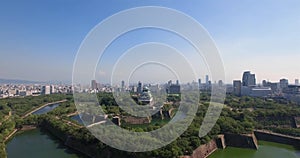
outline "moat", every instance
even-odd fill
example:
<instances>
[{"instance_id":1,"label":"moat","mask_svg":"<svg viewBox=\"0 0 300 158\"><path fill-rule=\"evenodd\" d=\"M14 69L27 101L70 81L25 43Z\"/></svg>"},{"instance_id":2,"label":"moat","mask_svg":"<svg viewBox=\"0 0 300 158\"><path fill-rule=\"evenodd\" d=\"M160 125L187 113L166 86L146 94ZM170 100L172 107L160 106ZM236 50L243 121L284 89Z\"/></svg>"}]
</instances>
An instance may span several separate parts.
<instances>
[{"instance_id":1,"label":"moat","mask_svg":"<svg viewBox=\"0 0 300 158\"><path fill-rule=\"evenodd\" d=\"M84 157L84 156L73 150L67 147L59 140L48 133L40 130L41 129L33 129L35 130L26 131L20 134L18 134L11 140L7 143L6 148L8 154L8 158L17 158L22 157L27 158L37 158L41 157L48 158L58 157L69 158L75 158ZM300 157L300 150L293 147L294 146L288 145L275 143L263 141L259 141L259 150L244 149L240 148L228 147L225 150L219 149L212 154L209 158L230 158L235 155L241 158L260 158L264 157L281 158L296 158Z\"/></svg>"},{"instance_id":2,"label":"moat","mask_svg":"<svg viewBox=\"0 0 300 158\"><path fill-rule=\"evenodd\" d=\"M8 158L21 158L19 157L28 158L41 158L39 157L48 158L76 158L83 157L82 155L71 149L62 144L62 142L53 136L39 129L33 129L35 130L26 131L22 133L18 134L11 140L7 143L6 148L8 156Z\"/></svg>"},{"instance_id":3,"label":"moat","mask_svg":"<svg viewBox=\"0 0 300 158\"><path fill-rule=\"evenodd\" d=\"M299 158L300 156L300 150L293 147L294 146L282 144L270 142L262 141L258 141L259 145L258 150L245 149L232 147L227 147L225 150L219 149L216 151L211 155L207 158L231 158L235 157L242 158Z\"/></svg>"},{"instance_id":4,"label":"moat","mask_svg":"<svg viewBox=\"0 0 300 158\"><path fill-rule=\"evenodd\" d=\"M91 153L92 149L89 147L82 149L82 142L86 139L78 139L77 143L71 140L72 144L66 143L66 138L69 138L69 134L65 135L67 133L65 130L59 131L62 124L67 123L71 129L82 128L82 126L78 126L78 123L82 125L82 121L77 113L72 110L64 115L70 118L59 119L59 116L53 116L53 112L48 113L56 108L55 112L67 107L66 104L54 103L47 105L32 113L32 115L39 116L34 118L39 118L44 121L42 124L37 124L32 128L38 127L38 128L31 130L22 131L16 134L6 142L7 158L30 157L64 157L68 158L87 157L81 153L84 153L88 155ZM216 158L220 157L223 158L236 157L245 158L278 157L295 158L300 157L300 149L293 146L298 144L299 140L297 138L281 138L281 136L271 134L267 132L267 134L258 134L259 130L253 130L256 136L258 141L255 146L256 150L245 148L252 148L244 144L244 141L226 141L227 149L214 149L214 151L208 158ZM237 136L229 137L228 135L225 140L242 140ZM147 129L143 125L129 127L136 128ZM157 118L148 126L153 126L158 119ZM96 150L105 155L108 154L102 150ZM253 139L245 139L248 143ZM41 115L39 114L49 113L47 115ZM73 123L72 123L67 120L73 120ZM49 121L45 121L47 117ZM272 143L276 141L280 143ZM115 155L110 157L116 157ZM123 157L129 157L128 155ZM257 142L255 137L255 142ZM286 135L282 136L286 137ZM160 154L156 156L162 155ZM285 145L290 144L292 145Z\"/></svg>"}]
</instances>

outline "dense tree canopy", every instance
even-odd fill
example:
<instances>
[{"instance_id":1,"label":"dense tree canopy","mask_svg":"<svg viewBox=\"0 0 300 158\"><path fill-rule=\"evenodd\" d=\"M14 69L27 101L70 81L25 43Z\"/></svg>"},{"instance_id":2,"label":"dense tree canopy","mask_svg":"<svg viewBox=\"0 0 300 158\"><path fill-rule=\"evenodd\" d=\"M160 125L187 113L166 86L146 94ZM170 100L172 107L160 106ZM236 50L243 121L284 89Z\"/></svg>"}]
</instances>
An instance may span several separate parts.
<instances>
[{"instance_id":1,"label":"dense tree canopy","mask_svg":"<svg viewBox=\"0 0 300 158\"><path fill-rule=\"evenodd\" d=\"M296 136L300 136L300 130L293 127L294 117L300 116L300 108L298 105L280 100L267 99L263 98L239 97L228 95L225 100L225 108L223 108L221 115L216 124L206 137L199 138L198 136L200 127L209 105L210 97L210 93L201 93L199 105L195 116L191 124L185 132L178 138L170 144L162 148L150 152L140 153L130 153L113 149L97 140L86 128L80 128L80 125L76 126L66 123L66 121L75 122L66 115L76 112L76 108L71 95L60 94L39 96L34 97L16 98L0 99L0 157L5 157L3 140L8 134L16 128L20 128L25 125L35 125L52 130L63 140L71 138L77 140L86 145L81 147L86 149L89 145L93 146L96 155L99 157L105 156L102 154L108 152L113 156L138 157L174 157L191 154L199 145L204 144L215 138L218 134L225 133L234 133L239 134L250 133L255 129L267 129L276 132ZM118 106L112 94L102 92L97 95L100 107L96 106L88 112L92 115L97 115L100 108L107 114L111 114L109 118L114 115L130 116ZM135 125L122 122L122 128L137 132L143 132L155 130L160 128L169 122L171 118L161 118L158 113L153 116L150 124ZM22 120L22 118L26 113L46 103L60 100L67 99L67 102L61 103L59 107L46 114L40 115L30 115ZM169 98L172 103L168 103L162 106L162 111L168 111L174 108L173 112L176 113L180 104L179 100ZM191 95L188 99L193 100L195 96ZM81 98L86 101L89 98ZM132 104L129 100L127 104Z\"/></svg>"}]
</instances>

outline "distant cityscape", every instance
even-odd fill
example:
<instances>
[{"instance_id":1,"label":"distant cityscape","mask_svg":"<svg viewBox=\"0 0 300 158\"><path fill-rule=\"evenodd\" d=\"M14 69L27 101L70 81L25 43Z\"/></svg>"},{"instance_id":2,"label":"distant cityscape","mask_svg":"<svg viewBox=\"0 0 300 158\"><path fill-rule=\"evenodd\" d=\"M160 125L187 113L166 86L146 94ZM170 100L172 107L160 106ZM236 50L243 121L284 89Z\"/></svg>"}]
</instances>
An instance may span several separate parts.
<instances>
[{"instance_id":1,"label":"distant cityscape","mask_svg":"<svg viewBox=\"0 0 300 158\"><path fill-rule=\"evenodd\" d=\"M242 80L234 80L233 83L232 87L228 87L227 89L227 93L231 93L237 96L242 96L261 97L282 98L298 102L300 102L300 90L299 79L295 79L295 81L293 84L289 83L288 79L282 78L281 80L280 78L278 82L271 82L264 80L263 80L261 84L257 84L256 81L255 74L251 74L251 72L249 71L245 71L242 76Z\"/></svg>"},{"instance_id":2,"label":"distant cityscape","mask_svg":"<svg viewBox=\"0 0 300 158\"><path fill-rule=\"evenodd\" d=\"M173 84L171 80L163 84L144 84L140 81L136 84L126 84L124 80L118 85L113 86L109 84L103 84L99 83L95 80L92 80L90 86L86 86L65 84L29 84L31 83L23 84L12 83L10 84L0 84L0 98L32 96L52 94L57 93L65 93L63 94L73 93L74 87L78 92L85 93L112 92L121 92L127 91L140 94L143 92L145 87L148 89L150 95L151 95L150 91L154 92L159 91L163 89L169 94L179 94L181 89L186 89L198 87L200 91L210 91L213 86L226 86L226 94L232 94L238 96L245 96L269 98L282 98L298 102L300 102L300 90L299 79L295 79L294 83L289 83L288 79L283 78L276 82L271 82L263 80L261 84L256 84L256 76L249 71L245 71L242 75L241 80L233 80L233 84L224 84L222 80L212 83L210 80L208 75L205 76L205 83L199 78L197 82L193 80L191 83L183 84L179 84L178 80Z\"/></svg>"},{"instance_id":3,"label":"distant cityscape","mask_svg":"<svg viewBox=\"0 0 300 158\"><path fill-rule=\"evenodd\" d=\"M51 85L33 84L1 84L0 87L0 98L15 97L33 96L44 95L59 93L65 93L63 94L72 93L72 86L68 85L58 84L60 85Z\"/></svg>"}]
</instances>

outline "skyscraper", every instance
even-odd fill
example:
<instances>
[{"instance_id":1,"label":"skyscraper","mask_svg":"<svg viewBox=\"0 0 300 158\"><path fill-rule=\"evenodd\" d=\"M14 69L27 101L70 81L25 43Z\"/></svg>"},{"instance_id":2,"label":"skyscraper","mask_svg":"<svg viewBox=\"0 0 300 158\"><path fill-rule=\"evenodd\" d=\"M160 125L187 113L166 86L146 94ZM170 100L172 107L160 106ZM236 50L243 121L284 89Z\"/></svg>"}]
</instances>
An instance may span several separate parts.
<instances>
[{"instance_id":1,"label":"skyscraper","mask_svg":"<svg viewBox=\"0 0 300 158\"><path fill-rule=\"evenodd\" d=\"M96 80L92 80L91 83L91 87L93 90L97 89L97 84Z\"/></svg>"},{"instance_id":2,"label":"skyscraper","mask_svg":"<svg viewBox=\"0 0 300 158\"><path fill-rule=\"evenodd\" d=\"M142 83L140 81L138 82L137 93L141 94L139 93L142 93L142 89L143 91L142 87Z\"/></svg>"},{"instance_id":3,"label":"skyscraper","mask_svg":"<svg viewBox=\"0 0 300 158\"><path fill-rule=\"evenodd\" d=\"M172 80L169 80L167 84L168 85L170 86L172 84Z\"/></svg>"},{"instance_id":4,"label":"skyscraper","mask_svg":"<svg viewBox=\"0 0 300 158\"><path fill-rule=\"evenodd\" d=\"M288 87L288 80L286 79L280 79L279 85L280 83L280 88L283 89Z\"/></svg>"},{"instance_id":5,"label":"skyscraper","mask_svg":"<svg viewBox=\"0 0 300 158\"><path fill-rule=\"evenodd\" d=\"M51 85L50 88L50 94L54 94L55 93L55 89L54 85Z\"/></svg>"},{"instance_id":6,"label":"skyscraper","mask_svg":"<svg viewBox=\"0 0 300 158\"><path fill-rule=\"evenodd\" d=\"M239 96L241 96L241 90L242 84L240 80L234 80L233 83L233 91L234 95Z\"/></svg>"},{"instance_id":7,"label":"skyscraper","mask_svg":"<svg viewBox=\"0 0 300 158\"><path fill-rule=\"evenodd\" d=\"M299 79L295 79L295 85L299 85Z\"/></svg>"},{"instance_id":8,"label":"skyscraper","mask_svg":"<svg viewBox=\"0 0 300 158\"><path fill-rule=\"evenodd\" d=\"M201 86L201 79L198 79L198 85L200 89Z\"/></svg>"},{"instance_id":9,"label":"skyscraper","mask_svg":"<svg viewBox=\"0 0 300 158\"><path fill-rule=\"evenodd\" d=\"M219 87L223 86L223 81L221 80L218 81L218 86L221 86Z\"/></svg>"},{"instance_id":10,"label":"skyscraper","mask_svg":"<svg viewBox=\"0 0 300 158\"><path fill-rule=\"evenodd\" d=\"M251 74L250 71L245 71L243 74L242 82L242 86L255 86L256 84L255 74Z\"/></svg>"},{"instance_id":11,"label":"skyscraper","mask_svg":"<svg viewBox=\"0 0 300 158\"><path fill-rule=\"evenodd\" d=\"M209 77L210 76L206 75L206 85L209 85Z\"/></svg>"},{"instance_id":12,"label":"skyscraper","mask_svg":"<svg viewBox=\"0 0 300 158\"><path fill-rule=\"evenodd\" d=\"M267 87L267 82L268 81L264 80L262 82L263 87Z\"/></svg>"},{"instance_id":13,"label":"skyscraper","mask_svg":"<svg viewBox=\"0 0 300 158\"><path fill-rule=\"evenodd\" d=\"M49 85L45 85L47 86L42 86L41 93L41 94L48 95L46 94L51 94L51 89Z\"/></svg>"},{"instance_id":14,"label":"skyscraper","mask_svg":"<svg viewBox=\"0 0 300 158\"><path fill-rule=\"evenodd\" d=\"M125 81L123 79L121 82L121 90L122 92L125 91Z\"/></svg>"}]
</instances>

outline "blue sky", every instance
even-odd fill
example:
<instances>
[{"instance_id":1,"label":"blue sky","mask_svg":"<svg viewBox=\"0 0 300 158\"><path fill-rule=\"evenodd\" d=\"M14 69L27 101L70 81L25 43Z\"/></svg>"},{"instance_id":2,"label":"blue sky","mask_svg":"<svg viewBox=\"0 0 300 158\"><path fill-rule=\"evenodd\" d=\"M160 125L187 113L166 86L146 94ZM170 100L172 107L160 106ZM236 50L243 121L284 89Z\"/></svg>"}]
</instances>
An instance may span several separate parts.
<instances>
[{"instance_id":1,"label":"blue sky","mask_svg":"<svg viewBox=\"0 0 300 158\"><path fill-rule=\"evenodd\" d=\"M172 8L188 14L204 26L215 41L223 61L226 75L226 83L234 79L240 79L244 70L250 70L256 74L259 82L263 79L276 81L283 77L288 78L292 83L295 78L300 78L300 66L299 62L300 54L300 1L296 0L279 1L275 0L249 1L228 0L205 1L193 0L189 1L175 0L121 0L85 1L63 0L31 0L25 1L3 0L0 3L0 78L10 78L32 80L71 80L73 62L80 44L91 29L105 18L122 10L140 6L160 6ZM142 31L139 37L137 32L127 36L134 38L129 45L146 41L168 42L172 44L173 40L165 41L163 37L180 41L170 37L167 33L147 33ZM108 66L111 59L120 55L111 51L107 53L106 61ZM120 39L120 50L124 50L128 45L128 41ZM203 81L205 73L198 75Z\"/></svg>"}]
</instances>

